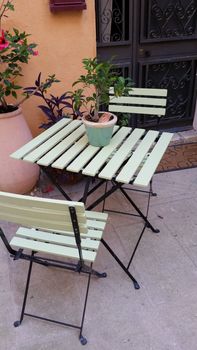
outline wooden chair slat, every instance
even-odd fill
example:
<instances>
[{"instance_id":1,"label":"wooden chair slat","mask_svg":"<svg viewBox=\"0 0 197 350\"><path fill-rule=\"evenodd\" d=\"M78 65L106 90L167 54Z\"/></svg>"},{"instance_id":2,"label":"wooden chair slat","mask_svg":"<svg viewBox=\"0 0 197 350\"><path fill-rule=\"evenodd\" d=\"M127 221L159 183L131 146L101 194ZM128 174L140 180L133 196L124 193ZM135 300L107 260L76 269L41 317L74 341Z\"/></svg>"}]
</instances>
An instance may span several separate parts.
<instances>
[{"instance_id":1,"label":"wooden chair slat","mask_svg":"<svg viewBox=\"0 0 197 350\"><path fill-rule=\"evenodd\" d=\"M88 238L92 239L99 240L102 238L103 231L98 229L91 228L90 230L89 228L87 232L84 232L80 231L80 234L82 238ZM55 232L58 233L62 234L63 235L70 236L68 235L73 235L73 232L71 232L63 230L56 230ZM52 231L54 232L54 230Z\"/></svg>"},{"instance_id":2,"label":"wooden chair slat","mask_svg":"<svg viewBox=\"0 0 197 350\"><path fill-rule=\"evenodd\" d=\"M101 239L102 230L107 220L108 215L105 213L85 211L84 204L80 202L41 198L2 192L0 190L0 218L3 220L14 222L21 225L53 231L67 235L72 235L73 233L72 227L69 215L69 206L73 206L75 207L81 231L82 237L89 237L95 239ZM55 221L51 218L54 214ZM65 227L65 221L67 221L67 227Z\"/></svg>"},{"instance_id":3,"label":"wooden chair slat","mask_svg":"<svg viewBox=\"0 0 197 350\"><path fill-rule=\"evenodd\" d=\"M80 229L85 233L88 230L87 225L87 219L85 213L85 208L83 203L73 202L68 201L47 199L39 198L28 196L24 196L12 194L7 194L3 192L0 192L0 218L23 225L27 225L29 227L41 228L47 230L56 230L54 229L72 231L72 225L70 217L69 207L74 205L78 217L78 221Z\"/></svg>"},{"instance_id":4,"label":"wooden chair slat","mask_svg":"<svg viewBox=\"0 0 197 350\"><path fill-rule=\"evenodd\" d=\"M110 88L109 92L110 96L109 111L111 112L124 113L133 114L150 115L154 115L160 117L166 114L167 93L167 89L162 89L140 88L133 88L129 90L129 96L125 96L117 97L114 94L114 89Z\"/></svg>"},{"instance_id":5,"label":"wooden chair slat","mask_svg":"<svg viewBox=\"0 0 197 350\"><path fill-rule=\"evenodd\" d=\"M93 229L104 230L106 224L107 223L102 221L96 220L87 220L87 222L88 228Z\"/></svg>"},{"instance_id":6,"label":"wooden chair slat","mask_svg":"<svg viewBox=\"0 0 197 350\"><path fill-rule=\"evenodd\" d=\"M44 253L49 254L56 255L69 258L78 259L79 259L79 256L78 249L75 248L62 246L48 243L40 242L34 240L26 239L18 237L13 237L11 241L10 242L11 247L16 248L21 248ZM89 262L93 262L94 261L96 256L96 252L82 249L83 258L84 260Z\"/></svg>"},{"instance_id":7,"label":"wooden chair slat","mask_svg":"<svg viewBox=\"0 0 197 350\"><path fill-rule=\"evenodd\" d=\"M73 232L73 229L72 224L68 223L70 222L57 221L50 219L52 220L42 220L37 218L31 217L27 217L24 215L16 215L10 214L5 212L0 213L0 219L19 224L20 225L51 231L68 231ZM80 231L83 233L87 233L88 228L86 224L79 224ZM99 230L99 226L98 224L98 228ZM93 226L92 224L91 229Z\"/></svg>"},{"instance_id":8,"label":"wooden chair slat","mask_svg":"<svg viewBox=\"0 0 197 350\"><path fill-rule=\"evenodd\" d=\"M28 218L31 222L31 219L41 221L46 221L51 219L56 222L60 221L61 222L71 222L70 216L68 212L62 213L64 212L60 212L49 210L44 211L37 209L39 208L27 208L23 207L7 206L1 204L3 203L0 203L0 215L3 216L5 212L11 216L16 216L27 219ZM80 218L80 222L86 222L86 219L85 214L84 216Z\"/></svg>"},{"instance_id":9,"label":"wooden chair slat","mask_svg":"<svg viewBox=\"0 0 197 350\"><path fill-rule=\"evenodd\" d=\"M29 229L21 227L17 230L16 235L23 238L34 239L38 241L45 242L53 243L61 245L69 246L77 248L76 247L76 242L74 237L72 236L68 236L59 234L51 233L43 231L39 231L34 229ZM81 244L82 248L92 250L98 250L99 244L100 243L98 240L94 240L89 238L82 238L81 240Z\"/></svg>"},{"instance_id":10,"label":"wooden chair slat","mask_svg":"<svg viewBox=\"0 0 197 350\"><path fill-rule=\"evenodd\" d=\"M148 105L155 106L166 106L166 99L157 98L145 97L136 97L124 96L118 97L110 96L110 103L113 104L124 104L141 105L145 105L150 106Z\"/></svg>"},{"instance_id":11,"label":"wooden chair slat","mask_svg":"<svg viewBox=\"0 0 197 350\"><path fill-rule=\"evenodd\" d=\"M133 106L121 105L111 104L113 105L109 105L109 111L112 112L128 113L131 114L131 113L136 114L155 115L157 115L159 118L161 115L165 115L166 111L166 109L165 108L155 107L151 107Z\"/></svg>"},{"instance_id":12,"label":"wooden chair slat","mask_svg":"<svg viewBox=\"0 0 197 350\"><path fill-rule=\"evenodd\" d=\"M161 96L166 97L167 95L168 90L167 89L155 88L157 89L151 88L131 88L129 92L129 95L142 96ZM111 87L109 90L110 95L111 94L114 94L114 88Z\"/></svg>"},{"instance_id":13,"label":"wooden chair slat","mask_svg":"<svg viewBox=\"0 0 197 350\"><path fill-rule=\"evenodd\" d=\"M66 213L66 212L71 205L75 206L77 213L83 213L83 215L85 211L84 204L81 202L74 201L70 202L70 201L56 199L40 198L27 195L23 195L23 196L17 194L9 193L0 191L0 198L1 204L7 205L8 206L12 206L28 208L38 208L38 210L54 210L54 212L62 212Z\"/></svg>"},{"instance_id":14,"label":"wooden chair slat","mask_svg":"<svg viewBox=\"0 0 197 350\"><path fill-rule=\"evenodd\" d=\"M96 220L102 221L106 222L108 217L108 214L106 213L101 212L89 211L85 211L85 212L87 219Z\"/></svg>"}]
</instances>

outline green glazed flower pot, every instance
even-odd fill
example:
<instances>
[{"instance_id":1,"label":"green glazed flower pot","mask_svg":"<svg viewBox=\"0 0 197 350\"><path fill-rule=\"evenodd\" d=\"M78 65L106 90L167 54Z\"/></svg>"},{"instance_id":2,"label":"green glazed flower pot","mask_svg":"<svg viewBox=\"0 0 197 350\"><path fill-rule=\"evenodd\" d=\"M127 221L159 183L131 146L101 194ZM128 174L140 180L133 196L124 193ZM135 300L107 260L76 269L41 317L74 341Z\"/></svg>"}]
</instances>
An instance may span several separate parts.
<instances>
[{"instance_id":1,"label":"green glazed flower pot","mask_svg":"<svg viewBox=\"0 0 197 350\"><path fill-rule=\"evenodd\" d=\"M85 126L89 144L94 146L99 147L105 146L109 144L113 133L113 128L117 121L117 116L111 113L109 114L113 117L110 121L104 122L97 122L99 123L92 122L86 119L85 117L82 119ZM99 112L99 114L107 113L109 112Z\"/></svg>"}]
</instances>

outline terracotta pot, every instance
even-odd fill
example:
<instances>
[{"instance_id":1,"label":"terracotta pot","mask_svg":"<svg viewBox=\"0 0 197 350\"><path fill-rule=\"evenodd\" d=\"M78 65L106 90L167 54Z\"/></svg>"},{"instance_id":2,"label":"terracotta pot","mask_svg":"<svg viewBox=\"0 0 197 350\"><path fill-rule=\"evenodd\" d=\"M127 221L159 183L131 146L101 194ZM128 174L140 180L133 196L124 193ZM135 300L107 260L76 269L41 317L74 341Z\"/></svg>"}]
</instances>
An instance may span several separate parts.
<instances>
[{"instance_id":1,"label":"terracotta pot","mask_svg":"<svg viewBox=\"0 0 197 350\"><path fill-rule=\"evenodd\" d=\"M117 121L117 116L109 112L99 112L99 115L108 114L110 114L111 118L109 121L105 122L94 122L87 120L87 116L83 117L82 119L86 129L86 131L90 145L96 146L98 147L105 146L109 144L113 133L113 128Z\"/></svg>"},{"instance_id":2,"label":"terracotta pot","mask_svg":"<svg viewBox=\"0 0 197 350\"><path fill-rule=\"evenodd\" d=\"M22 114L21 108L16 109L18 110L12 112L6 113L0 113L0 190L3 191L16 193L23 194L29 192L35 185L38 179L39 175L39 167L35 164L31 164L21 160L16 160L11 158L10 155L12 153L32 139L32 136L29 128Z\"/></svg>"}]
</instances>

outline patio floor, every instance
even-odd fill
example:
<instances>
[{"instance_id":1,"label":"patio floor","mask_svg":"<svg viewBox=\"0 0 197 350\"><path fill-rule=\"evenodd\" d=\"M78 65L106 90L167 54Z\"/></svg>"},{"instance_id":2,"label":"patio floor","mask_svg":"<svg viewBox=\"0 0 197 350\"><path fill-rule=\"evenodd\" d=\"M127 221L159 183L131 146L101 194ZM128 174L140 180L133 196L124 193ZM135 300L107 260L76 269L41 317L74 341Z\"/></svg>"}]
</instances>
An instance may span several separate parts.
<instances>
[{"instance_id":1,"label":"patio floor","mask_svg":"<svg viewBox=\"0 0 197 350\"><path fill-rule=\"evenodd\" d=\"M137 252L130 270L142 287L138 291L102 245L94 267L98 270L107 272L108 278L101 279L92 278L83 335L89 340L85 348L93 350L132 350L196 350L197 300L197 189L197 168L154 175L154 190L158 193L158 197L152 197L149 218L154 225L160 229L160 233L156 234L147 229ZM0 276L1 280L0 289L0 350L11 350L74 350L83 349L78 340L78 331L64 327L26 317L19 328L14 328L13 323L19 317L27 267L26 261L12 262L0 241ZM78 304L82 297L83 288L86 277L75 275L65 271L34 265L27 309L30 313L37 309L39 314L43 314L62 320L77 322L81 311ZM105 234L105 238L125 262L129 256L130 248L135 242L142 226L141 220L137 218L114 214L110 214ZM115 193L109 203L115 208L119 206L126 211L128 206L122 200L121 194ZM81 189L81 183L67 187L76 199ZM145 208L144 195L133 193L133 197L141 208ZM3 223L2 227L9 230L8 238L12 236L15 226ZM63 198L55 190L43 196L50 196L54 198ZM37 190L38 195L42 194Z\"/></svg>"}]
</instances>

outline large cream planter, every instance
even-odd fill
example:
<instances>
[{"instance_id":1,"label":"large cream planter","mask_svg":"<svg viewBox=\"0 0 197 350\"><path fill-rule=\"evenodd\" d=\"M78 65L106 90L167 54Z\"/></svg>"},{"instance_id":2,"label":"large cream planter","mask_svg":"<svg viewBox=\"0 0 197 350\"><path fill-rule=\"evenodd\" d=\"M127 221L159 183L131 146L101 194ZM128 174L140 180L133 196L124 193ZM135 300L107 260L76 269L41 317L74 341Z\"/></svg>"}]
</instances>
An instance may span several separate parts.
<instances>
[{"instance_id":1,"label":"large cream planter","mask_svg":"<svg viewBox=\"0 0 197 350\"><path fill-rule=\"evenodd\" d=\"M3 191L16 193L23 194L29 192L35 185L38 179L39 175L39 167L35 164L31 164L27 162L20 160L16 160L10 157L10 154L17 150L19 148L32 139L31 133L22 113L21 108L18 108L18 110L12 112L0 114L0 190Z\"/></svg>"}]
</instances>

